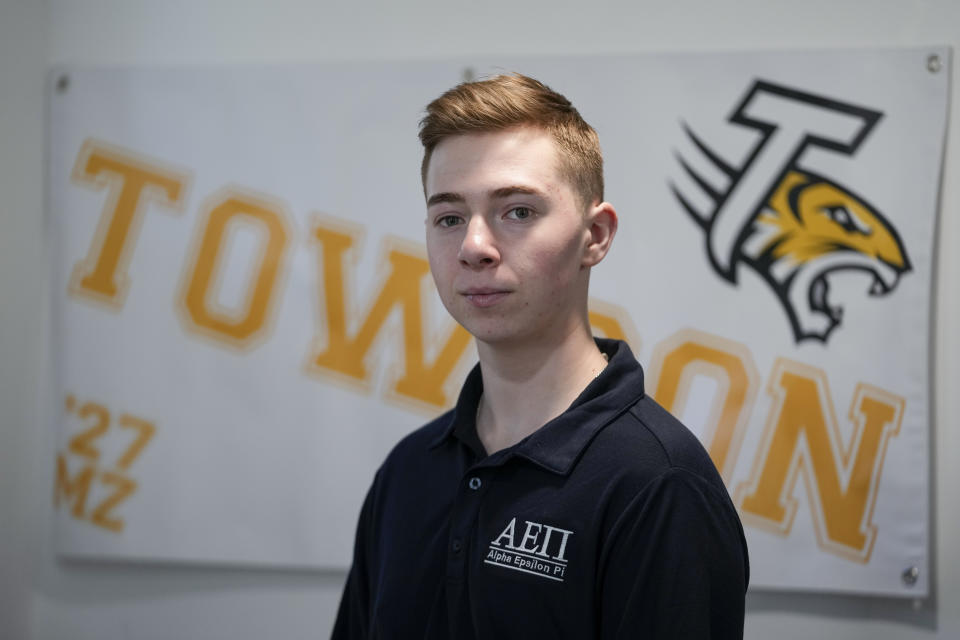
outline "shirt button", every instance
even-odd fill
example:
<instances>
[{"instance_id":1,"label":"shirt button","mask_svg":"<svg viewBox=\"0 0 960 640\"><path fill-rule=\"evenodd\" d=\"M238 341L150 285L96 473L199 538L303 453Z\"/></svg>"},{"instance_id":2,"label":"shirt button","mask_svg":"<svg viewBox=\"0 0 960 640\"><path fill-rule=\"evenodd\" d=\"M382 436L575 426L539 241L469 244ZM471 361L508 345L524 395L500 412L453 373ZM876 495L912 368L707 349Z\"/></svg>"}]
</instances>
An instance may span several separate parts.
<instances>
[{"instance_id":1,"label":"shirt button","mask_svg":"<svg viewBox=\"0 0 960 640\"><path fill-rule=\"evenodd\" d=\"M460 552L462 548L462 544L460 540L461 539L454 539L451 546L454 553L458 553Z\"/></svg>"},{"instance_id":2,"label":"shirt button","mask_svg":"<svg viewBox=\"0 0 960 640\"><path fill-rule=\"evenodd\" d=\"M469 488L475 491L481 487L482 483L479 477L470 477L468 484Z\"/></svg>"}]
</instances>

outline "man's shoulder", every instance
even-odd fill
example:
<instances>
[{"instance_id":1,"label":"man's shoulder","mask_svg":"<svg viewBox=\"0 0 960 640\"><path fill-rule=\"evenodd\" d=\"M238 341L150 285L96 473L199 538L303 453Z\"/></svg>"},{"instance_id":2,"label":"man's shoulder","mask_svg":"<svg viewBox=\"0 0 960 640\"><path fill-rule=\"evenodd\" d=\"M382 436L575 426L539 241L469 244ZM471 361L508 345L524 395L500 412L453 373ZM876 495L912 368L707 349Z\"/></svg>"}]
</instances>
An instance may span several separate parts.
<instances>
[{"instance_id":1,"label":"man's shoulder","mask_svg":"<svg viewBox=\"0 0 960 640\"><path fill-rule=\"evenodd\" d=\"M645 395L628 407L600 432L586 454L594 459L590 466L602 465L607 474L604 493L618 508L610 510L616 515L608 523L612 530L629 522L639 522L640 514L649 522L655 510L680 511L700 521L711 519L732 535L727 539L731 548L742 549L745 559L746 549L740 522L723 480L707 451L694 433L653 399Z\"/></svg>"},{"instance_id":2,"label":"man's shoulder","mask_svg":"<svg viewBox=\"0 0 960 640\"><path fill-rule=\"evenodd\" d=\"M699 477L709 485L723 486L719 473L703 445L686 426L648 395L644 395L602 430L591 447L600 458L606 459L611 468L617 468L636 482L642 485L668 473L683 470Z\"/></svg>"}]
</instances>

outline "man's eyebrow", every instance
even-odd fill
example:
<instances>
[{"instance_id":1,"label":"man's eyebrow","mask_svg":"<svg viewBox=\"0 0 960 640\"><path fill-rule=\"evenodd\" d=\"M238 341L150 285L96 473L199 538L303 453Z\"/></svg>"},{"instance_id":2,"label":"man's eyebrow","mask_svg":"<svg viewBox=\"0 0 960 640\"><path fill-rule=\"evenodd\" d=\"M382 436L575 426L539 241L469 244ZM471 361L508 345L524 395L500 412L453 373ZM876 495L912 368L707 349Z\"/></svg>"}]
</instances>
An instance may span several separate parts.
<instances>
[{"instance_id":1,"label":"man's eyebrow","mask_svg":"<svg viewBox=\"0 0 960 640\"><path fill-rule=\"evenodd\" d=\"M496 198L506 198L515 195L526 195L543 196L542 192L532 187L521 185L513 185L496 189L490 192L491 197Z\"/></svg>"},{"instance_id":2,"label":"man's eyebrow","mask_svg":"<svg viewBox=\"0 0 960 640\"><path fill-rule=\"evenodd\" d=\"M535 188L522 185L512 185L495 189L489 192L490 198L500 199L507 198L516 195L530 195L543 197L543 192ZM427 207L442 203L464 203L466 200L462 194L454 192L441 192L430 196L427 200Z\"/></svg>"},{"instance_id":3,"label":"man's eyebrow","mask_svg":"<svg viewBox=\"0 0 960 640\"><path fill-rule=\"evenodd\" d=\"M433 195L428 198L427 203L428 208L436 204L443 203L461 203L465 202L465 198L460 194L452 192L442 192Z\"/></svg>"}]
</instances>

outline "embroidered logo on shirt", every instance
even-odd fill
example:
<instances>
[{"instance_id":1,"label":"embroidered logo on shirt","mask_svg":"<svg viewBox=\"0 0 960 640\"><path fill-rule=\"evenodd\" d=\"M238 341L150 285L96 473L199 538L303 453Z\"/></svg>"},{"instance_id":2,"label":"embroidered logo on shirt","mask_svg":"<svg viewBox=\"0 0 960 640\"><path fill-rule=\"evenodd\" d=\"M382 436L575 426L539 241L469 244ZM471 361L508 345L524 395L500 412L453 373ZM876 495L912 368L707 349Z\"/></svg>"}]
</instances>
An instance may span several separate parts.
<instances>
[{"instance_id":1,"label":"embroidered logo on shirt","mask_svg":"<svg viewBox=\"0 0 960 640\"><path fill-rule=\"evenodd\" d=\"M535 522L527 521L518 529L516 516L510 521L499 535L491 541L484 563L490 564L534 575L563 583L567 564L566 553L568 541L573 531L563 529Z\"/></svg>"}]
</instances>

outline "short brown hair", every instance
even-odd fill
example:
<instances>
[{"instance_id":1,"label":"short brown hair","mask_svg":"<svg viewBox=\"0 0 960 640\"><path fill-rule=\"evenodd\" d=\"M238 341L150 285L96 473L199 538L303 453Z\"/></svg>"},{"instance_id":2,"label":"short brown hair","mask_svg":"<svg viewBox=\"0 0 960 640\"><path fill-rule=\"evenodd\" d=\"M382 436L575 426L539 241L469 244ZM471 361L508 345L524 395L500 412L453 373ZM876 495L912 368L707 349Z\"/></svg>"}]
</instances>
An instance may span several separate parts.
<instances>
[{"instance_id":1,"label":"short brown hair","mask_svg":"<svg viewBox=\"0 0 960 640\"><path fill-rule=\"evenodd\" d=\"M559 149L561 173L567 178L586 206L603 200L603 160L596 131L586 123L567 98L532 78L518 74L496 76L478 81L461 83L427 105L426 115L420 122L419 138L425 149L420 172L425 189L428 166L434 149L445 138L456 135L497 131L524 125L540 128L552 136Z\"/></svg>"}]
</instances>

